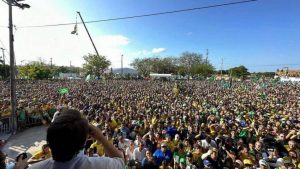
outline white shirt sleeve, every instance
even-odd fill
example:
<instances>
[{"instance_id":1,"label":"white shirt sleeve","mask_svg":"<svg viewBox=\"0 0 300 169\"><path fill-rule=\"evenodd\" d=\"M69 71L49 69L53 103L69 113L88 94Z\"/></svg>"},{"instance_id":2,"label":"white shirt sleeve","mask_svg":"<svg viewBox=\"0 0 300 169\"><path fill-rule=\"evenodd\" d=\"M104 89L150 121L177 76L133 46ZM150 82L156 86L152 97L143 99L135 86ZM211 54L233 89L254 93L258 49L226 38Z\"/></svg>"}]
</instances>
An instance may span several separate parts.
<instances>
[{"instance_id":1,"label":"white shirt sleeve","mask_svg":"<svg viewBox=\"0 0 300 169\"><path fill-rule=\"evenodd\" d=\"M105 157L101 157L101 159L99 158L92 158L91 161L92 166L90 167L93 169L99 168L104 169L123 169L125 168L125 164L123 160L120 158L113 158Z\"/></svg>"}]
</instances>

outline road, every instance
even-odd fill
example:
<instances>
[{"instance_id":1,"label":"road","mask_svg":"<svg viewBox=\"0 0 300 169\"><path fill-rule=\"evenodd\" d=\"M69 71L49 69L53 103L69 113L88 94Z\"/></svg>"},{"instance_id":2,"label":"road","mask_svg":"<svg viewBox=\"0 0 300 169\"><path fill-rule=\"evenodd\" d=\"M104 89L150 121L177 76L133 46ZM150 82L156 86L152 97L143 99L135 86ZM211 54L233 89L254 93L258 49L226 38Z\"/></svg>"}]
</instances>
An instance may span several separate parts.
<instances>
[{"instance_id":1,"label":"road","mask_svg":"<svg viewBox=\"0 0 300 169\"><path fill-rule=\"evenodd\" d=\"M46 126L36 126L38 127L34 127L27 129L12 136L7 140L7 142L2 151L8 154L8 158L10 161L16 158L18 154L25 152L27 152L29 157L31 157L36 151L40 150L42 145L46 143Z\"/></svg>"}]
</instances>

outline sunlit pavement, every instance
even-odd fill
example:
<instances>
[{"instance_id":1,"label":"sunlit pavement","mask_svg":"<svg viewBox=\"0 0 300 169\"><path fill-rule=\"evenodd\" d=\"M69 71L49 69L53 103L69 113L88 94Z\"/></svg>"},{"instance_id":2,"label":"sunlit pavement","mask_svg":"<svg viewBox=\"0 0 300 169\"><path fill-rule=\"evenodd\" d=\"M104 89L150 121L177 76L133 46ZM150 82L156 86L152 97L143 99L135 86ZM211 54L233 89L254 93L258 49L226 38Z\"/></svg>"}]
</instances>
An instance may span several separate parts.
<instances>
[{"instance_id":1,"label":"sunlit pavement","mask_svg":"<svg viewBox=\"0 0 300 169\"><path fill-rule=\"evenodd\" d=\"M27 152L29 157L31 157L33 153L41 149L41 146L46 143L45 138L46 140L46 126L36 126L38 127L33 127L17 133L16 135L12 135L7 141L6 145L4 146L3 151L4 152L8 154L8 159L11 160L16 158L18 154L25 152Z\"/></svg>"}]
</instances>

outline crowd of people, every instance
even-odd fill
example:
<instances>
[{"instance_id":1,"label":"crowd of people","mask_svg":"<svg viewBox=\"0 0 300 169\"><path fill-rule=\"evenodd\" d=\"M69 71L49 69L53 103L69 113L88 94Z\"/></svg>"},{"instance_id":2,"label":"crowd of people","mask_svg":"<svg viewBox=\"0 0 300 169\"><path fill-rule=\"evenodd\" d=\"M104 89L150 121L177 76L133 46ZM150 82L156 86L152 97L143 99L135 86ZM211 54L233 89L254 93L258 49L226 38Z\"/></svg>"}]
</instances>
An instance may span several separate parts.
<instances>
[{"instance_id":1,"label":"crowd of people","mask_svg":"<svg viewBox=\"0 0 300 169\"><path fill-rule=\"evenodd\" d=\"M300 168L300 85L291 83L275 83L267 81L254 82L248 81L230 83L229 87L221 81L146 81L140 80L132 81L112 80L106 81L83 82L79 81L18 81L17 88L18 107L17 111L19 127L26 127L26 119L33 118L40 118L46 125L52 123L63 114L65 110L72 109L78 110L85 119L92 125L100 129L108 141L124 153L126 168L162 168L185 169L210 168L215 169L230 168L278 168L282 169L289 168ZM102 142L90 136L86 141L83 149L86 156L96 158L108 155ZM8 82L0 81L0 98L0 112L9 112L9 97ZM61 94L57 91L61 88L69 88L68 93Z\"/></svg>"}]
</instances>

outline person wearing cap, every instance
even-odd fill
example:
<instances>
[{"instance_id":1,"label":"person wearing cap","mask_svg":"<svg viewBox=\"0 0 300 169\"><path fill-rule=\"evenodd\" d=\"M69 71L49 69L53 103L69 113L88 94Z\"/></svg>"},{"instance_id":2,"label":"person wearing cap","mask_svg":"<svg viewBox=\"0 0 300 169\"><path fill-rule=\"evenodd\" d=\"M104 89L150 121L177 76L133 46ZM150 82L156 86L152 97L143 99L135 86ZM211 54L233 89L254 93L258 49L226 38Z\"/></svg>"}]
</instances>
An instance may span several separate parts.
<instances>
[{"instance_id":1,"label":"person wearing cap","mask_svg":"<svg viewBox=\"0 0 300 169\"><path fill-rule=\"evenodd\" d=\"M213 148L209 149L207 153L204 153L201 157L202 160L206 160L210 161L212 166L214 167L212 168L217 168L223 166L222 160L220 160L218 154L218 150L216 148Z\"/></svg>"},{"instance_id":2,"label":"person wearing cap","mask_svg":"<svg viewBox=\"0 0 300 169\"><path fill-rule=\"evenodd\" d=\"M213 167L211 162L208 160L204 160L203 163L204 169L214 169L214 167Z\"/></svg>"},{"instance_id":3,"label":"person wearing cap","mask_svg":"<svg viewBox=\"0 0 300 169\"><path fill-rule=\"evenodd\" d=\"M253 163L251 159L245 159L243 160L244 168L245 169L251 169L253 167Z\"/></svg>"},{"instance_id":4,"label":"person wearing cap","mask_svg":"<svg viewBox=\"0 0 300 169\"><path fill-rule=\"evenodd\" d=\"M161 145L161 149L158 149L154 152L153 157L154 155L154 159L156 163L156 164L161 165L162 163L162 161L166 161L168 165L172 160L173 156L171 151L170 151L165 143L162 143Z\"/></svg>"},{"instance_id":5,"label":"person wearing cap","mask_svg":"<svg viewBox=\"0 0 300 169\"><path fill-rule=\"evenodd\" d=\"M260 160L259 161L259 169L270 169L270 167L267 161L262 159Z\"/></svg>"}]
</instances>

